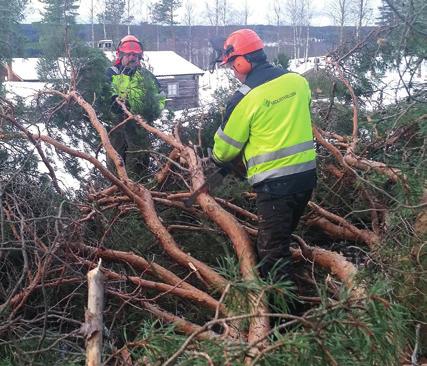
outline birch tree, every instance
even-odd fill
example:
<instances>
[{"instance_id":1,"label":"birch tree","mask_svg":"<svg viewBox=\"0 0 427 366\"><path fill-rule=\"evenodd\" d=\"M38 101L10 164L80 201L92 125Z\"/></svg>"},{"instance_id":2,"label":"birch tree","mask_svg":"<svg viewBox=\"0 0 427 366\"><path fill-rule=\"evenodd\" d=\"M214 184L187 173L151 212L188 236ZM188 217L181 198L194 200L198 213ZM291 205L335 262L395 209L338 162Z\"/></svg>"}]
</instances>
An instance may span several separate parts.
<instances>
[{"instance_id":1,"label":"birch tree","mask_svg":"<svg viewBox=\"0 0 427 366\"><path fill-rule=\"evenodd\" d=\"M218 35L220 22L220 0L214 0L212 4L211 4L210 0L205 2L206 10L206 14L210 25L215 26L215 35Z\"/></svg>"},{"instance_id":2,"label":"birch tree","mask_svg":"<svg viewBox=\"0 0 427 366\"><path fill-rule=\"evenodd\" d=\"M371 5L370 0L354 0L353 6L354 10L353 13L355 14L356 36L357 40L361 39L360 38L360 34L362 26L365 26L370 20L372 16L372 9Z\"/></svg>"},{"instance_id":3,"label":"birch tree","mask_svg":"<svg viewBox=\"0 0 427 366\"><path fill-rule=\"evenodd\" d=\"M127 24L127 33L128 35L131 34L130 26L135 19L134 13L135 5L136 5L134 0L126 0L126 16L124 20L124 23Z\"/></svg>"},{"instance_id":4,"label":"birch tree","mask_svg":"<svg viewBox=\"0 0 427 366\"><path fill-rule=\"evenodd\" d=\"M99 10L96 12L96 16L99 23L102 24L103 32L103 38L106 39L107 39L107 35L106 22L105 16L106 0L101 0L98 5L99 6Z\"/></svg>"},{"instance_id":5,"label":"birch tree","mask_svg":"<svg viewBox=\"0 0 427 366\"><path fill-rule=\"evenodd\" d=\"M107 40L107 35L105 15L106 1L107 0L91 0L90 5L90 13L91 33L91 37L92 47L95 47L95 20L97 20L99 24L102 24L103 28L103 38Z\"/></svg>"},{"instance_id":6,"label":"birch tree","mask_svg":"<svg viewBox=\"0 0 427 366\"><path fill-rule=\"evenodd\" d=\"M310 1L306 1L305 16L306 37L305 51L304 56L305 61L309 60L308 59L309 50L310 36L310 32L311 20L313 15Z\"/></svg>"},{"instance_id":7,"label":"birch tree","mask_svg":"<svg viewBox=\"0 0 427 366\"><path fill-rule=\"evenodd\" d=\"M352 10L352 0L330 0L328 6L329 9L328 14L330 18L331 18L335 25L339 26L339 42L340 44L344 42L344 26L349 25L353 17Z\"/></svg>"},{"instance_id":8,"label":"birch tree","mask_svg":"<svg viewBox=\"0 0 427 366\"><path fill-rule=\"evenodd\" d=\"M190 62L192 62L193 54L193 27L195 20L195 14L196 8L194 4L191 0L186 0L183 6L184 6L184 12L183 21L184 25L186 25L188 30L187 33L186 45L188 58Z\"/></svg>"},{"instance_id":9,"label":"birch tree","mask_svg":"<svg viewBox=\"0 0 427 366\"><path fill-rule=\"evenodd\" d=\"M251 14L251 11L249 5L249 1L247 0L244 1L243 10L243 23L246 27L248 24L248 19Z\"/></svg>"},{"instance_id":10,"label":"birch tree","mask_svg":"<svg viewBox=\"0 0 427 366\"><path fill-rule=\"evenodd\" d=\"M276 57L280 52L280 47L281 41L280 28L283 24L285 15L284 14L284 6L283 6L281 1L279 0L271 0L269 5L270 11L268 16L268 20L270 24L274 25L276 28L276 36L277 50Z\"/></svg>"},{"instance_id":11,"label":"birch tree","mask_svg":"<svg viewBox=\"0 0 427 366\"><path fill-rule=\"evenodd\" d=\"M226 25L230 24L234 16L234 11L231 3L226 0L209 0L205 2L206 10L206 14L210 25L215 26L215 35L219 35L219 27L223 27L223 34Z\"/></svg>"},{"instance_id":12,"label":"birch tree","mask_svg":"<svg viewBox=\"0 0 427 366\"><path fill-rule=\"evenodd\" d=\"M120 38L118 26L122 23L125 13L125 4L126 6L125 0L104 0L105 5L102 11L97 15L98 19L102 22L104 29L104 33L105 39L107 34L106 25L111 25L111 37L115 42Z\"/></svg>"},{"instance_id":13,"label":"birch tree","mask_svg":"<svg viewBox=\"0 0 427 366\"><path fill-rule=\"evenodd\" d=\"M286 10L289 15L290 21L293 31L293 58L298 59L304 57L306 61L308 56L309 36L310 22L312 14L311 13L310 0L288 0L286 3Z\"/></svg>"}]
</instances>

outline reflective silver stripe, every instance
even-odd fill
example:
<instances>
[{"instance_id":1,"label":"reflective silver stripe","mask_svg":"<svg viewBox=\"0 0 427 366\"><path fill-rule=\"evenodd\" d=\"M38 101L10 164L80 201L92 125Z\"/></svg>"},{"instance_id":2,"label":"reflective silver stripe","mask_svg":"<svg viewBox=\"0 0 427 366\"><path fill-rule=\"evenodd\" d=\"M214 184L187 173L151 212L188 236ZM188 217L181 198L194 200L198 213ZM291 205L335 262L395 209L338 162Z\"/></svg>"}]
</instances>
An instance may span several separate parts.
<instances>
[{"instance_id":1,"label":"reflective silver stripe","mask_svg":"<svg viewBox=\"0 0 427 366\"><path fill-rule=\"evenodd\" d=\"M120 73L117 67L116 66L112 66L111 69L117 74L119 74Z\"/></svg>"},{"instance_id":2,"label":"reflective silver stripe","mask_svg":"<svg viewBox=\"0 0 427 366\"><path fill-rule=\"evenodd\" d=\"M243 148L244 144L237 141L226 135L223 131L221 127L219 127L216 133L217 133L219 137L227 143L235 147L240 150L241 149Z\"/></svg>"},{"instance_id":3,"label":"reflective silver stripe","mask_svg":"<svg viewBox=\"0 0 427 366\"><path fill-rule=\"evenodd\" d=\"M314 145L312 140L301 143L280 149L276 151L255 156L249 159L247 163L248 168L252 167L265 162L272 161L285 157L298 153L302 152L307 151L314 148Z\"/></svg>"},{"instance_id":4,"label":"reflective silver stripe","mask_svg":"<svg viewBox=\"0 0 427 366\"><path fill-rule=\"evenodd\" d=\"M248 94L251 90L251 89L248 85L244 84L242 84L240 88L237 90L244 95Z\"/></svg>"},{"instance_id":5,"label":"reflective silver stripe","mask_svg":"<svg viewBox=\"0 0 427 366\"><path fill-rule=\"evenodd\" d=\"M252 185L271 178L276 178L293 174L299 173L310 170L316 168L316 162L317 161L313 160L308 162L298 164L290 166L287 166L276 169L271 170L256 174L248 178L248 182Z\"/></svg>"}]
</instances>

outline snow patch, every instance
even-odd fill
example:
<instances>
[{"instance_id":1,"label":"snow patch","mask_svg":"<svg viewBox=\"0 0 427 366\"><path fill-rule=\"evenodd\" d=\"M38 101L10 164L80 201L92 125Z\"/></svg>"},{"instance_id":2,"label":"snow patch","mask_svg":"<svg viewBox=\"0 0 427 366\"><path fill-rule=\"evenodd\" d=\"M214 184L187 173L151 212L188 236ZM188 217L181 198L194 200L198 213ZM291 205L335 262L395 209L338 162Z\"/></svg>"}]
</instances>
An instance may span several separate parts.
<instances>
[{"instance_id":1,"label":"snow patch","mask_svg":"<svg viewBox=\"0 0 427 366\"><path fill-rule=\"evenodd\" d=\"M34 97L41 91L45 90L49 88L49 84L44 82L14 82L8 81L3 84L6 90L6 98L13 101L17 101L18 97L23 98L26 104L29 105Z\"/></svg>"}]
</instances>

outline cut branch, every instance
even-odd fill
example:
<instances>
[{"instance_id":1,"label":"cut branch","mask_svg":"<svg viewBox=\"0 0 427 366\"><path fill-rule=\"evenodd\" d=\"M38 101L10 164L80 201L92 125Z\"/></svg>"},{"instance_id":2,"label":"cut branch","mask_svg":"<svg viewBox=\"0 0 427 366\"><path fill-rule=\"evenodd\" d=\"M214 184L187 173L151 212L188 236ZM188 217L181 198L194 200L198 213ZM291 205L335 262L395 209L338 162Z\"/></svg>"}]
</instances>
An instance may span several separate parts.
<instances>
[{"instance_id":1,"label":"cut branch","mask_svg":"<svg viewBox=\"0 0 427 366\"><path fill-rule=\"evenodd\" d=\"M99 260L98 266L92 270L88 272L87 276L88 280L88 308L85 314L85 323L82 327L81 331L84 335L86 339L86 366L101 366L103 330L103 301L104 297L103 276L101 272L101 260Z\"/></svg>"},{"instance_id":2,"label":"cut branch","mask_svg":"<svg viewBox=\"0 0 427 366\"><path fill-rule=\"evenodd\" d=\"M323 217L306 220L306 224L310 226L316 226L320 227L329 233L339 234L343 238L355 241L364 241L369 247L373 248L379 244L380 240L379 236L372 231L357 228L342 217L332 213L319 206L313 202L309 202L308 206Z\"/></svg>"}]
</instances>

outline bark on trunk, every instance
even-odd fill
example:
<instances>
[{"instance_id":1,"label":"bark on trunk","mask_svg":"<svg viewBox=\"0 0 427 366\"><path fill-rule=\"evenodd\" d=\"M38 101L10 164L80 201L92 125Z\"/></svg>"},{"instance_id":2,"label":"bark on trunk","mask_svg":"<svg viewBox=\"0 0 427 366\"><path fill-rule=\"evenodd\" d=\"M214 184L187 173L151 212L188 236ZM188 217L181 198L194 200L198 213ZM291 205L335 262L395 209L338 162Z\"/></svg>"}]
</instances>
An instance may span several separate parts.
<instances>
[{"instance_id":1,"label":"bark on trunk","mask_svg":"<svg viewBox=\"0 0 427 366\"><path fill-rule=\"evenodd\" d=\"M85 315L84 333L86 337L86 366L101 366L102 353L103 323L103 307L104 295L103 276L101 270L101 260L99 260L98 266L92 270L88 272L87 276L88 282L88 308Z\"/></svg>"}]
</instances>

